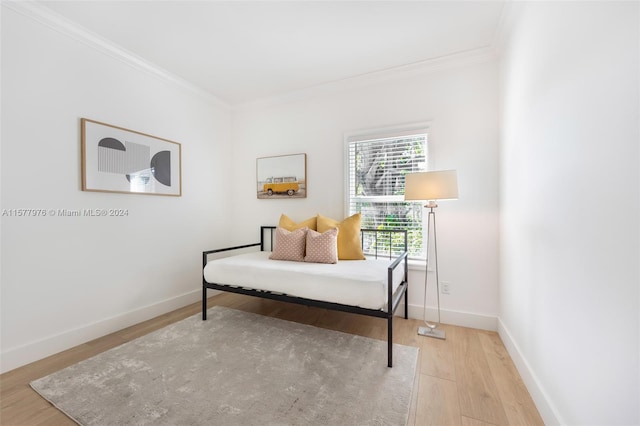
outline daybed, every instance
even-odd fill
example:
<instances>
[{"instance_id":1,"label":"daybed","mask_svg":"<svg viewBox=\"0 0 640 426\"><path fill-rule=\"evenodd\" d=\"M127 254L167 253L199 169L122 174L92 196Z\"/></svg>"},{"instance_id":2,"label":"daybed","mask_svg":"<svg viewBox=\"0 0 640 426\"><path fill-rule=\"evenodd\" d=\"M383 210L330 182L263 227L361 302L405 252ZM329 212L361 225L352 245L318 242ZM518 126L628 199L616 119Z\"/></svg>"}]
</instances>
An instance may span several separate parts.
<instances>
[{"instance_id":1,"label":"daybed","mask_svg":"<svg viewBox=\"0 0 640 426\"><path fill-rule=\"evenodd\" d=\"M275 226L261 226L260 243L203 251L203 273L202 318L207 320L207 288L341 311L387 319L388 341L388 366L392 368L392 335L394 314L404 295L404 318L407 319L407 280L408 274L407 235L405 230L385 230L361 229L361 243L368 260L347 260L329 264L270 260L267 244L272 251ZM399 255L393 254L390 243L394 236L401 236L404 249ZM229 251L244 252L232 256L209 260L210 255ZM247 249L260 246L260 250L246 253ZM377 248L382 245L386 247L383 255Z\"/></svg>"}]
</instances>

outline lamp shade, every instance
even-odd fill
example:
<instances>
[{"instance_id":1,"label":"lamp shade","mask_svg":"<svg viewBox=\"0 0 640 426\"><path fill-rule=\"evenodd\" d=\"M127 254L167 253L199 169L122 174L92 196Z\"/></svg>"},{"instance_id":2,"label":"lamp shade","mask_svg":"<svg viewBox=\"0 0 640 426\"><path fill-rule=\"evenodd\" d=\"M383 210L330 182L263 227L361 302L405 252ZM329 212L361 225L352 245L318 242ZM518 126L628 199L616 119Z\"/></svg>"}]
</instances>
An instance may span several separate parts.
<instances>
[{"instance_id":1,"label":"lamp shade","mask_svg":"<svg viewBox=\"0 0 640 426\"><path fill-rule=\"evenodd\" d=\"M447 170L445 171L438 171L411 173L406 175L405 188L405 200L431 200L458 199L457 173L456 170Z\"/></svg>"}]
</instances>

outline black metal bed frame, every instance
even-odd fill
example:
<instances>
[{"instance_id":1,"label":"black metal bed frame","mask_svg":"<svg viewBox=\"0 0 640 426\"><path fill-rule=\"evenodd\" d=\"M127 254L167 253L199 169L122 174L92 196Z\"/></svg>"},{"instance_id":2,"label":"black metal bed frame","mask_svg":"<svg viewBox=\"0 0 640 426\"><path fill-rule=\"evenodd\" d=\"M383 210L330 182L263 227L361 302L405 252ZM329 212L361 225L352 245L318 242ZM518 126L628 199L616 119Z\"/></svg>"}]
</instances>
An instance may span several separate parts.
<instances>
[{"instance_id":1,"label":"black metal bed frame","mask_svg":"<svg viewBox=\"0 0 640 426\"><path fill-rule=\"evenodd\" d=\"M408 298L407 294L408 282L407 230L389 230L361 229L361 244L364 245L364 235L370 233L374 233L376 242L379 234L388 234L389 244L388 257L394 261L387 267L387 310L379 310L292 296L284 294L267 291L207 282L204 277L204 270L210 254L243 249L260 246L260 251L265 251L265 231L270 230L270 249L273 250L273 234L276 226L261 226L260 242L257 243L204 251L203 255L202 319L207 320L207 289L212 289L298 304L346 312L387 319L388 367L392 367L393 323L394 314L404 295L404 318L408 319ZM393 259L392 251L391 236L395 234L404 234L404 251ZM404 278L396 290L392 292L393 274L396 269L404 260ZM377 243L374 255L378 259Z\"/></svg>"}]
</instances>

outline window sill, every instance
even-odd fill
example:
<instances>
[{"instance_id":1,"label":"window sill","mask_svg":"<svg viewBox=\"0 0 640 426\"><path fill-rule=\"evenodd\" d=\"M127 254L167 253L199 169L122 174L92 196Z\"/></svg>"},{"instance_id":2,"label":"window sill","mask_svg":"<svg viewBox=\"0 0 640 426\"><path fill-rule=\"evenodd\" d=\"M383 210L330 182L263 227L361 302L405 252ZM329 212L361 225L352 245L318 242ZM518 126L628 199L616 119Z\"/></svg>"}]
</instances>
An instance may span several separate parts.
<instances>
[{"instance_id":1,"label":"window sill","mask_svg":"<svg viewBox=\"0 0 640 426\"><path fill-rule=\"evenodd\" d=\"M408 263L408 269L410 270L414 270L425 271L426 267L426 260L424 260L410 259Z\"/></svg>"}]
</instances>

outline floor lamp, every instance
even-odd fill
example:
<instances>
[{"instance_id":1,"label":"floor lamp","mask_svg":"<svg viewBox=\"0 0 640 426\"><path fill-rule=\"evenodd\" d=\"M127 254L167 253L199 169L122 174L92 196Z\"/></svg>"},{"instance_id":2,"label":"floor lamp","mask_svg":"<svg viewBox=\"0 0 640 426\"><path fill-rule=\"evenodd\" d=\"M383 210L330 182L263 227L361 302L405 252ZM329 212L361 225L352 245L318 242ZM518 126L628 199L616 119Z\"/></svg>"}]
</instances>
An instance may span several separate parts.
<instances>
[{"instance_id":1,"label":"floor lamp","mask_svg":"<svg viewBox=\"0 0 640 426\"><path fill-rule=\"evenodd\" d=\"M437 251L436 221L434 208L437 208L436 200L453 199L458 199L457 172L454 170L412 173L406 175L405 188L405 200L424 200L429 202L424 207L429 209L427 227L426 254L426 264L424 290L424 304L423 317L426 327L419 327L418 334L420 335L442 339L446 338L445 331L437 328L440 322L439 278L438 274ZM429 262L429 257L431 234L431 226L433 222L433 235L437 302L438 318L438 323L434 324L427 321L427 297Z\"/></svg>"}]
</instances>

